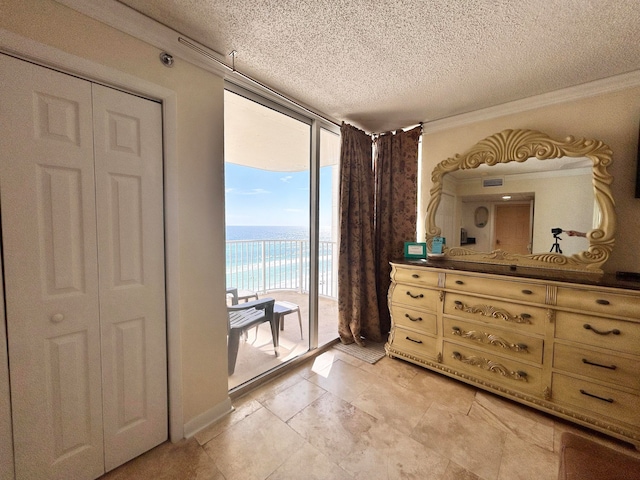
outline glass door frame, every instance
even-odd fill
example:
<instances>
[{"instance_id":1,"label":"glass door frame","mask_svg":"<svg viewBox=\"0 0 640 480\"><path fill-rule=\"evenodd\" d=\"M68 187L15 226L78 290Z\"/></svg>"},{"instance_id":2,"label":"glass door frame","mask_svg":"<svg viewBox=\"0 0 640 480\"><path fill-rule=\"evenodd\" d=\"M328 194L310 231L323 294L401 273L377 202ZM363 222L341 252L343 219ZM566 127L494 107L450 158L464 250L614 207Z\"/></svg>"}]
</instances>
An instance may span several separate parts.
<instances>
[{"instance_id":1,"label":"glass door frame","mask_svg":"<svg viewBox=\"0 0 640 480\"><path fill-rule=\"evenodd\" d=\"M309 203L310 207L309 224L310 233L309 292L309 352L319 349L318 333L319 327L318 311L319 279L319 246L320 230L319 226L320 188L320 156L321 152L320 139L321 128L340 136L340 127L323 118L297 108L294 103L291 108L275 100L268 98L258 91L251 90L229 80L225 80L224 89L309 125L311 128L309 177L310 181L310 188ZM339 334L336 330L336 340Z\"/></svg>"}]
</instances>

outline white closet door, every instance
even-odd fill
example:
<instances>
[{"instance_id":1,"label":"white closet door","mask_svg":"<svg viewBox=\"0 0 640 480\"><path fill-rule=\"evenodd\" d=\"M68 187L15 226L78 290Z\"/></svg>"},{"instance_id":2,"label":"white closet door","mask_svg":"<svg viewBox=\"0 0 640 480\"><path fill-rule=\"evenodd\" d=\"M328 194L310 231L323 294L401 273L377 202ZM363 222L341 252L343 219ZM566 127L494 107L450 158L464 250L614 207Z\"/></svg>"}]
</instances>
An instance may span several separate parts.
<instances>
[{"instance_id":1,"label":"white closet door","mask_svg":"<svg viewBox=\"0 0 640 480\"><path fill-rule=\"evenodd\" d=\"M107 471L150 449L167 439L167 379L164 260L162 129L162 113L160 104L95 84L93 94L100 289L100 315L102 338L103 391L105 446L105 466Z\"/></svg>"},{"instance_id":2,"label":"white closet door","mask_svg":"<svg viewBox=\"0 0 640 480\"><path fill-rule=\"evenodd\" d=\"M7 324L9 348L16 478L21 479L50 478L70 479L95 478L103 472L103 454L100 346L92 119L91 83L8 57L0 54L0 182Z\"/></svg>"}]
</instances>

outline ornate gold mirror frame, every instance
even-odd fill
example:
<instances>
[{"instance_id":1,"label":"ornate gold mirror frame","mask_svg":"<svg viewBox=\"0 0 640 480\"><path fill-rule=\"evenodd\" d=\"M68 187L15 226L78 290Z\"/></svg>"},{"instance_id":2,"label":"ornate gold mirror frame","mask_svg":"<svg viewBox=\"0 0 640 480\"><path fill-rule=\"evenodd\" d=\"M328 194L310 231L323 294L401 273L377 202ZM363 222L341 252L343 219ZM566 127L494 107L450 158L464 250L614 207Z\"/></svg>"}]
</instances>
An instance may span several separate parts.
<instances>
[{"instance_id":1,"label":"ornate gold mirror frame","mask_svg":"<svg viewBox=\"0 0 640 480\"><path fill-rule=\"evenodd\" d=\"M557 253L523 254L514 254L498 250L490 252L481 252L461 247L445 248L444 257L452 260L580 271L598 273L602 272L601 266L607 261L613 248L616 219L612 194L610 187L613 179L606 167L612 163L612 152L609 146L598 140L568 137L563 141L554 140L545 134L535 130L505 130L486 138L479 142L462 155L458 154L439 163L432 172L432 186L427 210L426 225L426 241L430 250L433 237L441 235L441 228L435 224L436 213L441 200L443 188L443 175L461 169L473 169L482 164L491 165L512 162L523 162L532 157L543 160L565 157L585 157L592 160L594 196L601 213L599 226L586 234L590 244L587 250L570 256Z\"/></svg>"}]
</instances>

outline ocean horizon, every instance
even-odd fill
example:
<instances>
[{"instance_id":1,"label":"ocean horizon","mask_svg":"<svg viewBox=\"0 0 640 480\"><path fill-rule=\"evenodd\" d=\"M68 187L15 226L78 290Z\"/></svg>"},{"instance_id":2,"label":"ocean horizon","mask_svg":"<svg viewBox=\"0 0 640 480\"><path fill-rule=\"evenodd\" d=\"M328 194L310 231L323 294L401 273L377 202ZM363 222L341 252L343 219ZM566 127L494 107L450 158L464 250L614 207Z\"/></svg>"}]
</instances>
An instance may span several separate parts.
<instances>
[{"instance_id":1,"label":"ocean horizon","mask_svg":"<svg viewBox=\"0 0 640 480\"><path fill-rule=\"evenodd\" d=\"M293 289L309 291L309 267L310 255L308 226L237 226L227 225L226 230L226 285L260 292L276 289ZM335 243L331 243L331 227L320 228L319 271L320 293L329 296L335 296L334 287L332 280L333 276Z\"/></svg>"},{"instance_id":2,"label":"ocean horizon","mask_svg":"<svg viewBox=\"0 0 640 480\"><path fill-rule=\"evenodd\" d=\"M251 240L308 240L310 233L308 226L256 226L226 225L226 241ZM331 241L331 227L320 227L320 241Z\"/></svg>"}]
</instances>

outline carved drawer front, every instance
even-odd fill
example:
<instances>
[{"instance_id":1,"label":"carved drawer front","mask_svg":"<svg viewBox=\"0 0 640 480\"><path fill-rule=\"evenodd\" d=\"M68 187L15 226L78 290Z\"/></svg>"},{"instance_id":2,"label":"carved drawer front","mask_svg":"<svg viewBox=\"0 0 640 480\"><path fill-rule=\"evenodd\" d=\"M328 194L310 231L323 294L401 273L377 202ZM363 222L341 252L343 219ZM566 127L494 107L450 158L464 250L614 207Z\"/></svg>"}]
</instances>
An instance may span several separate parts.
<instances>
[{"instance_id":1,"label":"carved drawer front","mask_svg":"<svg viewBox=\"0 0 640 480\"><path fill-rule=\"evenodd\" d=\"M444 337L455 341L468 343L473 346L481 346L487 349L496 351L503 355L507 355L517 360L525 360L541 364L543 352L543 339L524 335L511 331L498 329L490 325L481 325L465 322L458 319L444 318Z\"/></svg>"},{"instance_id":2,"label":"carved drawer front","mask_svg":"<svg viewBox=\"0 0 640 480\"><path fill-rule=\"evenodd\" d=\"M584 290L572 289L560 287L557 292L557 305L562 307L573 308L589 312L596 312L603 313L615 316L621 316L635 318L640 318L640 295L624 295L605 292L599 292Z\"/></svg>"},{"instance_id":3,"label":"carved drawer front","mask_svg":"<svg viewBox=\"0 0 640 480\"><path fill-rule=\"evenodd\" d=\"M393 280L398 283L406 283L437 287L438 285L438 273L418 268L409 268L396 266L393 276Z\"/></svg>"},{"instance_id":4,"label":"carved drawer front","mask_svg":"<svg viewBox=\"0 0 640 480\"><path fill-rule=\"evenodd\" d=\"M436 349L437 345L437 341L435 337L428 336L411 330L404 329L401 327L393 327L391 334L391 343L392 347L407 353L411 353L420 358L427 358L434 359L437 353Z\"/></svg>"},{"instance_id":5,"label":"carved drawer front","mask_svg":"<svg viewBox=\"0 0 640 480\"><path fill-rule=\"evenodd\" d=\"M436 311L438 307L439 297L439 291L427 289L401 284L397 284L393 287L392 298L392 304L400 304L419 309L426 309L432 311Z\"/></svg>"},{"instance_id":6,"label":"carved drawer front","mask_svg":"<svg viewBox=\"0 0 640 480\"><path fill-rule=\"evenodd\" d=\"M543 333L547 316L547 309L525 305L461 295L447 292L445 296L444 309L445 314L457 316L495 324L504 327L517 329L522 332L537 333Z\"/></svg>"},{"instance_id":7,"label":"carved drawer front","mask_svg":"<svg viewBox=\"0 0 640 480\"><path fill-rule=\"evenodd\" d=\"M589 377L602 381L635 389L640 391L640 362L636 360L582 348L556 343L554 348L553 365L555 369L562 370L566 372Z\"/></svg>"},{"instance_id":8,"label":"carved drawer front","mask_svg":"<svg viewBox=\"0 0 640 480\"><path fill-rule=\"evenodd\" d=\"M459 290L470 293L476 293L503 297L510 299L544 304L546 296L546 286L542 285L491 279L485 278L447 273L445 284L446 288Z\"/></svg>"},{"instance_id":9,"label":"carved drawer front","mask_svg":"<svg viewBox=\"0 0 640 480\"><path fill-rule=\"evenodd\" d=\"M392 305L392 319L395 325L407 327L429 334L435 335L437 331L436 313L428 313L425 311L414 310L401 305Z\"/></svg>"},{"instance_id":10,"label":"carved drawer front","mask_svg":"<svg viewBox=\"0 0 640 480\"><path fill-rule=\"evenodd\" d=\"M594 317L566 312L556 312L556 338L565 339L622 352L636 354L640 353L640 324L630 322L599 317Z\"/></svg>"},{"instance_id":11,"label":"carved drawer front","mask_svg":"<svg viewBox=\"0 0 640 480\"><path fill-rule=\"evenodd\" d=\"M526 392L538 396L542 395L541 381L542 375L541 368L522 363L497 355L493 355L483 351L477 350L445 341L443 351L443 363L454 370L467 374L472 377L479 377L486 380L490 384L506 386L514 391Z\"/></svg>"},{"instance_id":12,"label":"carved drawer front","mask_svg":"<svg viewBox=\"0 0 640 480\"><path fill-rule=\"evenodd\" d=\"M640 426L640 410L638 406L640 402L640 397L635 395L567 376L562 374L554 373L552 381L552 399L557 402L567 404L585 410L587 415L594 413L603 416L611 418L618 422L626 423L637 427Z\"/></svg>"}]
</instances>

